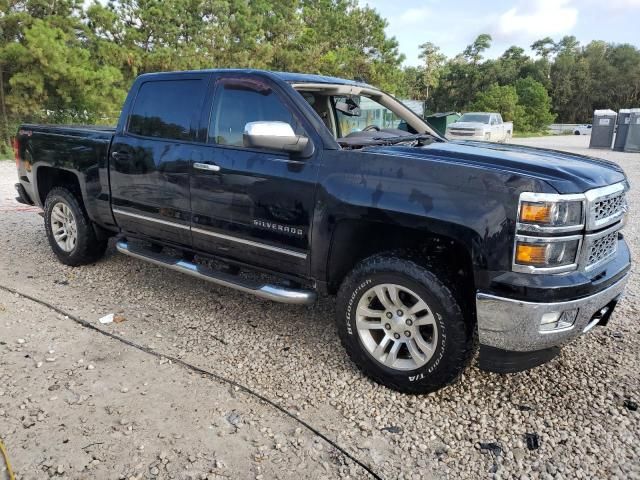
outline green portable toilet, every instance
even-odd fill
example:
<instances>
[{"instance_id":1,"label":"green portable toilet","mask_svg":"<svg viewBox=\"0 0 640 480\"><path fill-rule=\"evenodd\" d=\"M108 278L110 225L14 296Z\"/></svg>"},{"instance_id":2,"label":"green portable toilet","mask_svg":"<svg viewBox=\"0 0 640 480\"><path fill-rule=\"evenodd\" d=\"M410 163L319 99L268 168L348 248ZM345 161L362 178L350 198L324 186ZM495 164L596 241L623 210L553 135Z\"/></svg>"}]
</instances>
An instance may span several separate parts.
<instances>
[{"instance_id":1,"label":"green portable toilet","mask_svg":"<svg viewBox=\"0 0 640 480\"><path fill-rule=\"evenodd\" d=\"M439 112L433 114L427 115L425 118L430 126L442 135L445 135L447 126L455 121L460 118L461 114L457 112Z\"/></svg>"}]
</instances>

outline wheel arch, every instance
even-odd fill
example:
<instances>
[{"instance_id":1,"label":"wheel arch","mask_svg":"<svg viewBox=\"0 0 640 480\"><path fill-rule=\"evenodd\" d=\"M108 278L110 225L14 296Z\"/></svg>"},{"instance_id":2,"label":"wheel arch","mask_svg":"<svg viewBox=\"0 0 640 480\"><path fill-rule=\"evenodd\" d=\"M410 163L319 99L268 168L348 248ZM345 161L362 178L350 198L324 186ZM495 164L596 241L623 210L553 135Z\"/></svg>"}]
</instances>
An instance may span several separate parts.
<instances>
[{"instance_id":1,"label":"wheel arch","mask_svg":"<svg viewBox=\"0 0 640 480\"><path fill-rule=\"evenodd\" d=\"M80 206L88 216L92 222L92 226L98 238L103 239L110 237L113 233L108 231L94 222L91 213L87 207L83 184L79 175L72 171L56 167L42 165L37 168L34 173L35 179L35 196L36 200L43 209L45 206L46 198L52 189L60 187L68 189L76 198Z\"/></svg>"},{"instance_id":2,"label":"wheel arch","mask_svg":"<svg viewBox=\"0 0 640 480\"><path fill-rule=\"evenodd\" d=\"M44 206L47 196L52 189L58 187L66 187L76 195L83 205L84 203L81 186L79 178L74 172L60 168L42 165L38 167L35 173L36 196L41 205Z\"/></svg>"},{"instance_id":3,"label":"wheel arch","mask_svg":"<svg viewBox=\"0 0 640 480\"><path fill-rule=\"evenodd\" d=\"M365 222L355 219L342 221L337 224L333 234L327 264L327 289L329 293L335 293L346 276L361 261L374 255L386 252L398 252L417 263L430 268L454 281L457 290L456 294L464 297L464 303L473 302L475 287L471 249L453 235L394 225L390 226L381 222Z\"/></svg>"}]
</instances>

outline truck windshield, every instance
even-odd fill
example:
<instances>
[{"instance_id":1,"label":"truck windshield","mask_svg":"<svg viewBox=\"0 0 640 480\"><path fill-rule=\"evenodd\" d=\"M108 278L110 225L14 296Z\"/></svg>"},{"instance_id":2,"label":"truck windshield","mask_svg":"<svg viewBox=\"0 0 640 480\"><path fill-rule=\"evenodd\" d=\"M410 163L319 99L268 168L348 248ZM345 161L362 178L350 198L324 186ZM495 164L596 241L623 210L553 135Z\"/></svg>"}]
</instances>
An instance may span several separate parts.
<instances>
[{"instance_id":1,"label":"truck windshield","mask_svg":"<svg viewBox=\"0 0 640 480\"><path fill-rule=\"evenodd\" d=\"M380 129L396 129L407 130L407 125L402 119L393 112L379 103L365 96L350 96L349 98L359 105L360 114L356 116L350 116L343 113L336 109L336 113L340 132L342 137L345 137L351 133L361 131L368 127L374 126ZM333 98L334 102L345 102L348 97L335 96Z\"/></svg>"},{"instance_id":2,"label":"truck windshield","mask_svg":"<svg viewBox=\"0 0 640 480\"><path fill-rule=\"evenodd\" d=\"M456 122L471 122L489 124L490 122L490 115L473 113L464 113Z\"/></svg>"}]
</instances>

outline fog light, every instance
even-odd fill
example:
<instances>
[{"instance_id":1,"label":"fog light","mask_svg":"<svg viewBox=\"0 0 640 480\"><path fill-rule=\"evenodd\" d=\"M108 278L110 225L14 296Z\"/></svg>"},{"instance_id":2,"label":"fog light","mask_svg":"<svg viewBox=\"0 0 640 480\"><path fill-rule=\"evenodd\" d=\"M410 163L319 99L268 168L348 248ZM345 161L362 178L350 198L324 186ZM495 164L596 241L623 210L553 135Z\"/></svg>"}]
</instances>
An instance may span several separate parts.
<instances>
[{"instance_id":1,"label":"fog light","mask_svg":"<svg viewBox=\"0 0 640 480\"><path fill-rule=\"evenodd\" d=\"M560 312L549 312L544 314L541 318L539 332L549 332L566 329L572 327L577 317L578 309L572 309Z\"/></svg>"}]
</instances>

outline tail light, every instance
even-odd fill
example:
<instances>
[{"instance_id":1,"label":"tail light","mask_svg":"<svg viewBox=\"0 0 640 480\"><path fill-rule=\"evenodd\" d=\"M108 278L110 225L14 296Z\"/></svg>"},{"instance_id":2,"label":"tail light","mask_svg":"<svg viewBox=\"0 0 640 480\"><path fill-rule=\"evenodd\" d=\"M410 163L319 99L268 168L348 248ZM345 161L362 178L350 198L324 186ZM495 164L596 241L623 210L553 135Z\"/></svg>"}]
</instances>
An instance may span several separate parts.
<instances>
[{"instance_id":1,"label":"tail light","mask_svg":"<svg viewBox=\"0 0 640 480\"><path fill-rule=\"evenodd\" d=\"M20 145L19 140L16 136L12 141L12 148L13 146L14 155L16 163L16 167L19 168L20 160Z\"/></svg>"}]
</instances>

